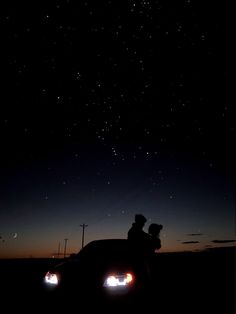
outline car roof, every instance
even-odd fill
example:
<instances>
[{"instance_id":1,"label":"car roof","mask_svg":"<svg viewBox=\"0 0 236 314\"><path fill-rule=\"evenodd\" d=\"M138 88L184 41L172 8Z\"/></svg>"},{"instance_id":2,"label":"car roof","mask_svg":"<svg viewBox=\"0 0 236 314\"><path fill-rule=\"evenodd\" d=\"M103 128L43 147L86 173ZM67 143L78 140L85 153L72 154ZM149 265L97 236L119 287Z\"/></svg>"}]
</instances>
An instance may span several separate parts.
<instances>
[{"instance_id":1,"label":"car roof","mask_svg":"<svg viewBox=\"0 0 236 314\"><path fill-rule=\"evenodd\" d=\"M85 247L82 249L84 249L89 246L96 246L102 248L108 248L114 246L121 246L123 247L127 245L128 243L127 239L115 238L111 238L113 239L102 239L92 240L91 242L87 243Z\"/></svg>"},{"instance_id":2,"label":"car roof","mask_svg":"<svg viewBox=\"0 0 236 314\"><path fill-rule=\"evenodd\" d=\"M106 239L99 239L93 240L86 245L91 244L96 244L94 243L99 244L109 245L112 244L120 244L118 243L122 244L123 242L123 244L127 242L127 239L121 238L110 238Z\"/></svg>"},{"instance_id":3,"label":"car roof","mask_svg":"<svg viewBox=\"0 0 236 314\"><path fill-rule=\"evenodd\" d=\"M94 240L85 245L84 248L82 248L78 254L78 255L85 254L88 252L99 252L100 254L109 253L128 252L128 241L127 239L123 239L117 238L119 239L114 238L116 239L102 239Z\"/></svg>"}]
</instances>

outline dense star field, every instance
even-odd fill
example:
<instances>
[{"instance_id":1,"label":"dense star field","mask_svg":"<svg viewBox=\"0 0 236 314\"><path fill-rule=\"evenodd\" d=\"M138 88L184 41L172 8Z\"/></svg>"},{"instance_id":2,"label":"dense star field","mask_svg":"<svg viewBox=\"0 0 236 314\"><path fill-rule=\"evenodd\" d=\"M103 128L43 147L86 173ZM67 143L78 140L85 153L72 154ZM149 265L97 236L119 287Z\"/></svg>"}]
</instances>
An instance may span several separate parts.
<instances>
[{"instance_id":1,"label":"dense star field","mask_svg":"<svg viewBox=\"0 0 236 314\"><path fill-rule=\"evenodd\" d=\"M0 133L1 150L0 165L0 258L25 257L50 257L61 252L66 238L68 255L81 249L82 224L86 224L84 243L100 238L125 238L136 213L142 213L147 218L146 231L151 222L164 224L161 234L162 247L160 252L193 251L218 246L230 246L235 244L235 166L234 139L235 129L232 98L232 39L230 33L231 9L227 3L189 0L172 1L144 0L114 1L78 1L74 0L28 1L24 0L0 3L1 44L0 74L1 80Z\"/></svg>"}]
</instances>

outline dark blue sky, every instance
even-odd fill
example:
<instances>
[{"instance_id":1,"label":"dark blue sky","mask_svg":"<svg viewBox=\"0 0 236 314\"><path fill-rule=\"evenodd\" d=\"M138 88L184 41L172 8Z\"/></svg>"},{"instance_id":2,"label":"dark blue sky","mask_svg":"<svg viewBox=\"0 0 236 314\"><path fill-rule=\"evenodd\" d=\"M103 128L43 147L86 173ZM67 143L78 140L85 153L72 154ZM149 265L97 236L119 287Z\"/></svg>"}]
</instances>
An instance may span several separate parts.
<instances>
[{"instance_id":1,"label":"dark blue sky","mask_svg":"<svg viewBox=\"0 0 236 314\"><path fill-rule=\"evenodd\" d=\"M203 249L210 246L232 245L235 238L235 173L233 143L235 130L232 107L230 73L231 69L229 9L226 5L216 2L213 6L202 1L128 1L124 3L113 1L59 1L13 2L1 6L2 49L3 55L1 59L2 102L0 120L1 159L0 238L0 257L15 256L51 256L68 237L68 252L75 252L81 248L81 224L87 223L85 242L102 237L125 237L136 213L143 213L148 219L145 230L150 222L162 223L162 251L190 250Z\"/></svg>"}]
</instances>

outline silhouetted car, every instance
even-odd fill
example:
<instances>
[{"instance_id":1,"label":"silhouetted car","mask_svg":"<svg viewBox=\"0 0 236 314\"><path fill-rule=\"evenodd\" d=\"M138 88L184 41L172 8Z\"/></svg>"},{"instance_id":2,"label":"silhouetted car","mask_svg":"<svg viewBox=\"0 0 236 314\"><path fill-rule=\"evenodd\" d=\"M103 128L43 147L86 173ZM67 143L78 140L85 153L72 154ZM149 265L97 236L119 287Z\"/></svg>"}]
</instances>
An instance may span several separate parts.
<instances>
[{"instance_id":1,"label":"silhouetted car","mask_svg":"<svg viewBox=\"0 0 236 314\"><path fill-rule=\"evenodd\" d=\"M93 293L104 296L125 295L134 295L143 289L148 282L148 271L146 262L137 258L133 252L127 239L103 239L101 240L95 240L89 243L77 254L72 258L67 259L51 269L45 274L44 285L51 291L67 293L79 295L82 293L89 294Z\"/></svg>"}]
</instances>

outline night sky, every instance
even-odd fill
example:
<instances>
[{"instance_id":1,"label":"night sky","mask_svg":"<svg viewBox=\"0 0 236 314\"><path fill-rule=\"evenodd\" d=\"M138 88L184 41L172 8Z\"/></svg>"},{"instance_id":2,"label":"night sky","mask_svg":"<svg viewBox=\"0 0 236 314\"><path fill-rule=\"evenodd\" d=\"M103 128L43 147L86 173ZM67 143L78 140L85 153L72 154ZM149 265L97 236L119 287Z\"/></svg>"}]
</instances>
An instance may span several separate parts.
<instances>
[{"instance_id":1,"label":"night sky","mask_svg":"<svg viewBox=\"0 0 236 314\"><path fill-rule=\"evenodd\" d=\"M85 244L93 239L106 238L125 238L137 212L144 214L148 220L144 229L152 222L164 224L161 233L162 248L160 252L200 250L210 247L235 245L235 166L234 141L235 129L232 99L232 76L230 8L222 1L185 0L173 1L166 0L88 1L81 0L19 1L7 1L0 5L1 44L0 73L1 82L0 115L0 257L49 257L55 255L60 244L61 252L67 238L67 253L77 252L81 249L82 223L89 225L85 229Z\"/></svg>"}]
</instances>

